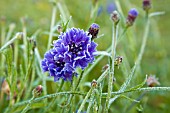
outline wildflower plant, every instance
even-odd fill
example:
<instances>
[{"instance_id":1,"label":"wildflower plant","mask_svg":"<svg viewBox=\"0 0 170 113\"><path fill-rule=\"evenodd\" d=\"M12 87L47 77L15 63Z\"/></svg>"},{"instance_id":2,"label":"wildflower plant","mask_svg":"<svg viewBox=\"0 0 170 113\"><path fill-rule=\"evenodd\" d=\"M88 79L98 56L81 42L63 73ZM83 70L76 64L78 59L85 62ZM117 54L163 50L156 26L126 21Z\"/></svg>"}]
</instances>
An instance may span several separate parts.
<instances>
[{"instance_id":1,"label":"wildflower plant","mask_svg":"<svg viewBox=\"0 0 170 113\"><path fill-rule=\"evenodd\" d=\"M127 11L122 12L121 2L115 0L115 4L116 10L111 13L108 26L105 26L113 29L106 30L106 35L101 35L105 31L102 25L100 21L98 22L97 10L101 3L97 0L93 0L91 4L92 6L88 24L85 27L82 23L84 29L75 26L73 21L75 17L69 18L68 13L70 11L65 8L65 2L61 2L51 1L53 6L50 30L49 32L38 30L32 35L28 35L27 31L28 21L25 17L21 19L22 27L22 31L16 33L12 38L12 34L15 28L14 24L10 25L10 29L6 38L4 35L5 31L4 28L5 18L1 19L2 30L0 42L1 46L0 51L2 79L0 102L0 111L6 113L19 112L23 113L30 112L40 112L49 113L53 112L74 113L101 113L124 112L130 112L146 110L142 107L143 103L143 97L150 93L152 91L170 91L170 87L157 86L161 84L161 79L159 80L154 76L148 76L142 73L143 69L141 64L146 47L151 25L151 18L164 14L161 12L148 13L151 8L151 0L144 0L141 4L143 7L143 14L140 7L131 8ZM134 30L139 21L138 18L144 18L144 28L140 44L135 44L134 38L130 30ZM43 38L39 39L41 33L44 35L48 35L48 43L43 45L41 42ZM108 49L104 51L99 50L104 46L105 38L107 41ZM121 102L114 103L119 98L124 98L126 104L121 105ZM56 13L58 8L61 21L56 21ZM134 62L128 59L130 55ZM122 109L118 110L115 107L119 106ZM95 66L102 66L99 70ZM132 45L132 51L128 50ZM133 52L137 52L137 54L133 56ZM127 0L123 2L130 4ZM126 45L122 46L124 41ZM121 49L125 47L125 51ZM105 63L101 65L102 61ZM102 40L102 46L100 40ZM140 35L135 37L140 37Z\"/></svg>"},{"instance_id":2,"label":"wildflower plant","mask_svg":"<svg viewBox=\"0 0 170 113\"><path fill-rule=\"evenodd\" d=\"M94 57L94 52L96 52L96 48L97 44L91 39L97 36L98 30L93 30L92 31L93 27L97 27L97 28L94 29L98 29L98 26L99 25L93 24L90 28L89 34L93 33L91 34L93 35L88 35L88 33L76 28L72 28L65 32L66 33L61 33L58 40L53 41L53 48L47 52L45 53L44 57L45 57L42 61L42 69L44 72L49 71L50 76L52 76L54 77L54 81L58 81L61 78L66 81L68 80L71 81L74 75L76 76L77 74L75 70L79 67L80 68L83 70L88 66L88 64L93 62L95 58Z\"/></svg>"}]
</instances>

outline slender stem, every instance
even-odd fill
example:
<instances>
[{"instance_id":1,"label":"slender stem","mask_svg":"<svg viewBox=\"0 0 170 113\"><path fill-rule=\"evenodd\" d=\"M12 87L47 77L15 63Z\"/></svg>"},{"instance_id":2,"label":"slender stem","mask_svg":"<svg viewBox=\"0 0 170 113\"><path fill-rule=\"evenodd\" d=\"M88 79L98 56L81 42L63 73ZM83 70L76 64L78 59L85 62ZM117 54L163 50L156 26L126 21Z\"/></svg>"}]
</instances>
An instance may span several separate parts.
<instances>
[{"instance_id":1,"label":"slender stem","mask_svg":"<svg viewBox=\"0 0 170 113\"><path fill-rule=\"evenodd\" d=\"M91 94L94 89L91 87L85 98L79 108L77 113L80 113L84 106L88 98ZM109 68L105 70L102 74L97 80L97 84L101 84L99 83L104 79L107 74L109 70Z\"/></svg>"},{"instance_id":2,"label":"slender stem","mask_svg":"<svg viewBox=\"0 0 170 113\"><path fill-rule=\"evenodd\" d=\"M96 51L98 52L94 52L93 55L101 55L111 57L111 54L105 51Z\"/></svg>"},{"instance_id":3,"label":"slender stem","mask_svg":"<svg viewBox=\"0 0 170 113\"><path fill-rule=\"evenodd\" d=\"M112 42L111 57L112 62L109 76L108 89L108 94L106 99L106 103L105 112L107 113L109 109L109 101L111 97L112 88L114 75L114 60L116 56L116 49L117 35L117 26L115 23L114 26L113 31Z\"/></svg>"},{"instance_id":4,"label":"slender stem","mask_svg":"<svg viewBox=\"0 0 170 113\"><path fill-rule=\"evenodd\" d=\"M170 91L170 87L148 87L144 88L140 88L132 90L127 90L119 92L120 91L114 92L112 92L112 95L118 95L127 93L132 92L138 92L149 91L147 92L152 91ZM104 97L107 96L107 93L102 93L103 98Z\"/></svg>"},{"instance_id":5,"label":"slender stem","mask_svg":"<svg viewBox=\"0 0 170 113\"><path fill-rule=\"evenodd\" d=\"M64 80L62 80L62 81L57 92L60 92L64 84Z\"/></svg>"},{"instance_id":6,"label":"slender stem","mask_svg":"<svg viewBox=\"0 0 170 113\"><path fill-rule=\"evenodd\" d=\"M145 91L136 99L134 100L139 101L147 94L147 91ZM127 110L127 112L131 110L136 103L137 102L133 102L127 109L126 112Z\"/></svg>"},{"instance_id":7,"label":"slender stem","mask_svg":"<svg viewBox=\"0 0 170 113\"><path fill-rule=\"evenodd\" d=\"M25 107L21 113L26 113L29 109L31 104L34 99L34 95L29 101L29 102L26 107Z\"/></svg>"},{"instance_id":8,"label":"slender stem","mask_svg":"<svg viewBox=\"0 0 170 113\"><path fill-rule=\"evenodd\" d=\"M34 103L48 98L51 99L49 98L54 98L60 95L69 95L67 94L80 95L85 96L86 94L85 93L77 92L58 92L60 93L56 93L47 95L37 98L33 99L31 103ZM19 107L30 103L30 100L26 100L28 101L20 102L15 104L11 107L10 108L8 107L5 111L6 113L10 112L8 111L11 110L17 107Z\"/></svg>"},{"instance_id":9,"label":"slender stem","mask_svg":"<svg viewBox=\"0 0 170 113\"><path fill-rule=\"evenodd\" d=\"M46 113L48 109L49 111L51 107L52 108L55 104L55 100L56 102L57 98L54 98L48 105L43 112ZM62 88L64 85L64 80L62 80L60 84L59 89L58 88L57 92L60 92Z\"/></svg>"},{"instance_id":10,"label":"slender stem","mask_svg":"<svg viewBox=\"0 0 170 113\"><path fill-rule=\"evenodd\" d=\"M79 78L74 90L72 91L76 91L82 79L84 72L85 71L82 71Z\"/></svg>"},{"instance_id":11,"label":"slender stem","mask_svg":"<svg viewBox=\"0 0 170 113\"><path fill-rule=\"evenodd\" d=\"M75 86L72 91L73 92L75 92L77 89L80 83L80 82L82 79L84 71L82 71L76 85ZM67 107L65 112L69 112L70 106L71 103L74 96L75 95L70 95L68 102L69 103L65 106L69 106Z\"/></svg>"},{"instance_id":12,"label":"slender stem","mask_svg":"<svg viewBox=\"0 0 170 113\"><path fill-rule=\"evenodd\" d=\"M81 111L83 108L89 96L92 94L93 88L91 88L84 99L80 107L77 112L77 113L81 113Z\"/></svg>"},{"instance_id":13,"label":"slender stem","mask_svg":"<svg viewBox=\"0 0 170 113\"><path fill-rule=\"evenodd\" d=\"M4 44L0 49L0 53L1 52L7 47L13 43L14 41L20 37L21 37L22 33L15 33L17 34L13 37L15 38L13 38L6 43L5 42L5 46Z\"/></svg>"},{"instance_id":14,"label":"slender stem","mask_svg":"<svg viewBox=\"0 0 170 113\"><path fill-rule=\"evenodd\" d=\"M92 96L90 97L90 101L87 109L87 113L90 113L91 108L94 102L94 98L95 94L94 95L95 91L93 89Z\"/></svg>"},{"instance_id":15,"label":"slender stem","mask_svg":"<svg viewBox=\"0 0 170 113\"><path fill-rule=\"evenodd\" d=\"M149 32L150 23L148 18L148 14L146 11L146 24L144 33L141 47L139 54L135 63L135 64L131 70L131 71L128 77L124 83L121 87L119 91L120 92L124 91L129 84L135 72L135 71L140 64L143 56L147 40ZM117 95L115 97L110 100L110 105L119 97L121 96Z\"/></svg>"},{"instance_id":16,"label":"slender stem","mask_svg":"<svg viewBox=\"0 0 170 113\"><path fill-rule=\"evenodd\" d=\"M7 42L10 38L14 29L15 29L15 24L14 23L10 24L9 29L9 30L6 37L5 42Z\"/></svg>"},{"instance_id":17,"label":"slender stem","mask_svg":"<svg viewBox=\"0 0 170 113\"><path fill-rule=\"evenodd\" d=\"M54 4L52 14L51 22L50 31L48 43L47 48L47 52L49 50L52 42L53 34L53 28L55 24L56 15L57 7L55 3Z\"/></svg>"}]
</instances>

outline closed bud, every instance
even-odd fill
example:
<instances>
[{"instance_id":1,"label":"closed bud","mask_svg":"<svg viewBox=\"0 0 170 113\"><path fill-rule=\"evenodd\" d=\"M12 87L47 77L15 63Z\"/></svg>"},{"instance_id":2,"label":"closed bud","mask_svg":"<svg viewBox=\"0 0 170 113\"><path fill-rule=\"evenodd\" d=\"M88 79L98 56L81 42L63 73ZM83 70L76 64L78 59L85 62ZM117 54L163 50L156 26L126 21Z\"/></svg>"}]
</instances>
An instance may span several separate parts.
<instances>
[{"instance_id":1,"label":"closed bud","mask_svg":"<svg viewBox=\"0 0 170 113\"><path fill-rule=\"evenodd\" d=\"M126 27L128 27L132 26L135 21L135 20L138 15L138 11L134 8L133 8L128 12L128 16L126 20Z\"/></svg>"},{"instance_id":2,"label":"closed bud","mask_svg":"<svg viewBox=\"0 0 170 113\"><path fill-rule=\"evenodd\" d=\"M43 89L42 85L38 85L33 91L34 92L32 92L34 97L37 97L41 95L43 91Z\"/></svg>"},{"instance_id":3,"label":"closed bud","mask_svg":"<svg viewBox=\"0 0 170 113\"><path fill-rule=\"evenodd\" d=\"M91 83L91 87L96 88L97 86L97 81L95 80L94 79Z\"/></svg>"},{"instance_id":4,"label":"closed bud","mask_svg":"<svg viewBox=\"0 0 170 113\"><path fill-rule=\"evenodd\" d=\"M88 31L89 32L88 35L92 35L92 39L98 38L97 37L99 30L100 26L98 24L94 23L90 26L90 27Z\"/></svg>"},{"instance_id":5,"label":"closed bud","mask_svg":"<svg viewBox=\"0 0 170 113\"><path fill-rule=\"evenodd\" d=\"M61 33L62 31L62 26L58 25L57 28L57 32Z\"/></svg>"},{"instance_id":6,"label":"closed bud","mask_svg":"<svg viewBox=\"0 0 170 113\"><path fill-rule=\"evenodd\" d=\"M151 8L151 0L143 0L143 8L146 12L147 11Z\"/></svg>"},{"instance_id":7,"label":"closed bud","mask_svg":"<svg viewBox=\"0 0 170 113\"><path fill-rule=\"evenodd\" d=\"M102 72L108 69L109 68L109 64L107 64L102 67Z\"/></svg>"},{"instance_id":8,"label":"closed bud","mask_svg":"<svg viewBox=\"0 0 170 113\"><path fill-rule=\"evenodd\" d=\"M119 66L122 62L123 61L123 57L122 56L118 56L116 57L114 62L115 66Z\"/></svg>"},{"instance_id":9,"label":"closed bud","mask_svg":"<svg viewBox=\"0 0 170 113\"><path fill-rule=\"evenodd\" d=\"M119 20L120 22L120 15L119 14L116 10L111 13L111 18L115 24L115 25L118 24Z\"/></svg>"}]
</instances>

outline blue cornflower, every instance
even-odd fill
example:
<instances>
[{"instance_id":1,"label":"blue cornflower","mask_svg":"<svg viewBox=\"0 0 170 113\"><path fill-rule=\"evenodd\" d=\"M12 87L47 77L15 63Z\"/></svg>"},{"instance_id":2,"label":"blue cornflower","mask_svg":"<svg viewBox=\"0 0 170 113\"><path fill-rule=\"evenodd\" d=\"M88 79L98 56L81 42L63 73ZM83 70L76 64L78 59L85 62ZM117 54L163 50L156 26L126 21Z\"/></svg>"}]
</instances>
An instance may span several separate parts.
<instances>
[{"instance_id":1,"label":"blue cornflower","mask_svg":"<svg viewBox=\"0 0 170 113\"><path fill-rule=\"evenodd\" d=\"M87 34L92 36L92 39L98 38L97 37L99 30L100 26L98 24L94 23L90 26L90 27L88 31L89 33Z\"/></svg>"},{"instance_id":2,"label":"blue cornflower","mask_svg":"<svg viewBox=\"0 0 170 113\"><path fill-rule=\"evenodd\" d=\"M107 13L111 14L115 9L116 11L116 7L115 3L110 1L111 2L108 2L106 9L107 9Z\"/></svg>"},{"instance_id":3,"label":"blue cornflower","mask_svg":"<svg viewBox=\"0 0 170 113\"><path fill-rule=\"evenodd\" d=\"M42 68L44 72L49 71L50 75L54 77L54 81L56 81L60 79L61 78L66 81L69 80L69 81L72 80L72 76L77 74L74 70L78 67L82 69L86 68L88 65L88 64L93 62L94 61L94 57L93 53L96 52L96 48L97 44L91 40L91 38L92 36L82 30L76 28L72 28L68 30L60 35L59 34L59 39L54 41L53 44L53 48L47 52L46 53L42 62Z\"/></svg>"},{"instance_id":4,"label":"blue cornflower","mask_svg":"<svg viewBox=\"0 0 170 113\"><path fill-rule=\"evenodd\" d=\"M132 26L135 20L138 15L138 11L134 8L130 9L130 11L128 12L128 16L126 20L126 25L128 26Z\"/></svg>"}]
</instances>

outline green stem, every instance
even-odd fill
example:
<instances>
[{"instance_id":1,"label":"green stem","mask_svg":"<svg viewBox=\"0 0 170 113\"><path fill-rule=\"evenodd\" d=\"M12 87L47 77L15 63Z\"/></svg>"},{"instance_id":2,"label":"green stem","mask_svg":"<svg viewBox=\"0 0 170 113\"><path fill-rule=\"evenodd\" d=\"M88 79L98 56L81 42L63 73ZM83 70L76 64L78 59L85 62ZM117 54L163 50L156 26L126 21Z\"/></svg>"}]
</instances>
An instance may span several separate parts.
<instances>
[{"instance_id":1,"label":"green stem","mask_svg":"<svg viewBox=\"0 0 170 113\"><path fill-rule=\"evenodd\" d=\"M82 71L76 85L75 86L72 91L73 92L75 92L77 89L80 83L80 82L82 79L84 71ZM70 95L69 99L68 100L68 104L64 106L66 107L67 105L66 111L64 112L69 112L70 106L71 103L74 95Z\"/></svg>"},{"instance_id":2,"label":"green stem","mask_svg":"<svg viewBox=\"0 0 170 113\"><path fill-rule=\"evenodd\" d=\"M87 94L86 95L86 96L83 101L79 108L77 113L80 113L84 106L88 98L91 94L94 89L91 87ZM104 79L107 74L109 70L109 69L110 68L106 69L98 79L97 82L97 84L101 84L99 83Z\"/></svg>"},{"instance_id":3,"label":"green stem","mask_svg":"<svg viewBox=\"0 0 170 113\"><path fill-rule=\"evenodd\" d=\"M56 14L57 9L57 5L54 3L52 14L51 22L50 31L48 43L47 48L47 52L49 50L52 42L53 34L53 28L55 24Z\"/></svg>"},{"instance_id":4,"label":"green stem","mask_svg":"<svg viewBox=\"0 0 170 113\"><path fill-rule=\"evenodd\" d=\"M25 107L21 113L26 113L29 109L33 100L34 100L34 95L29 101L29 102L26 107Z\"/></svg>"},{"instance_id":5,"label":"green stem","mask_svg":"<svg viewBox=\"0 0 170 113\"><path fill-rule=\"evenodd\" d=\"M57 98L54 98L48 105L43 112L46 113L48 109L49 111L51 107L52 108L55 104L55 100L56 102ZM62 80L60 84L59 89L58 88L57 92L60 92L62 88L64 85L64 80Z\"/></svg>"},{"instance_id":6,"label":"green stem","mask_svg":"<svg viewBox=\"0 0 170 113\"><path fill-rule=\"evenodd\" d=\"M15 24L13 23L9 25L9 30L6 37L5 42L7 42L10 38L14 29L15 29Z\"/></svg>"},{"instance_id":7,"label":"green stem","mask_svg":"<svg viewBox=\"0 0 170 113\"><path fill-rule=\"evenodd\" d=\"M146 92L153 91L170 91L170 87L148 87L144 88L140 88L131 90L127 90L119 92L120 91L112 92L112 95L118 95L127 93L132 92L139 92L148 91ZM105 97L107 96L107 93L102 93L102 96Z\"/></svg>"},{"instance_id":8,"label":"green stem","mask_svg":"<svg viewBox=\"0 0 170 113\"><path fill-rule=\"evenodd\" d=\"M18 32L20 33L16 33L16 34L13 38L3 45L0 49L0 53L7 47L12 44L15 40L21 37L22 33Z\"/></svg>"},{"instance_id":9,"label":"green stem","mask_svg":"<svg viewBox=\"0 0 170 113\"><path fill-rule=\"evenodd\" d=\"M91 108L94 102L94 98L95 94L94 95L95 91L93 89L92 96L90 97L90 101L87 109L87 113L90 113Z\"/></svg>"},{"instance_id":10,"label":"green stem","mask_svg":"<svg viewBox=\"0 0 170 113\"><path fill-rule=\"evenodd\" d=\"M60 92L64 84L64 80L62 80L58 90L57 92Z\"/></svg>"},{"instance_id":11,"label":"green stem","mask_svg":"<svg viewBox=\"0 0 170 113\"><path fill-rule=\"evenodd\" d=\"M83 108L89 96L92 94L93 88L91 88L84 99L80 107L77 112L77 113L81 113L81 111Z\"/></svg>"},{"instance_id":12,"label":"green stem","mask_svg":"<svg viewBox=\"0 0 170 113\"><path fill-rule=\"evenodd\" d=\"M72 95L80 95L85 96L86 94L85 93L77 92L58 92L60 93L56 93L47 95L37 98L33 99L31 102L31 103L35 103L41 101L45 99L55 98L60 95L69 95L67 94ZM11 111L15 108L25 105L29 104L31 99L23 102L21 102L17 103L12 106L7 108L5 111L5 113L9 113L9 110L11 110Z\"/></svg>"},{"instance_id":13,"label":"green stem","mask_svg":"<svg viewBox=\"0 0 170 113\"><path fill-rule=\"evenodd\" d=\"M105 112L107 113L109 109L109 101L111 97L112 88L114 75L114 62L116 55L116 49L117 35L117 26L115 23L114 26L113 31L112 42L111 57L112 62L109 76L108 89L108 94L106 99L106 103Z\"/></svg>"},{"instance_id":14,"label":"green stem","mask_svg":"<svg viewBox=\"0 0 170 113\"><path fill-rule=\"evenodd\" d=\"M147 15L149 14L147 12L146 14L146 24L144 25L146 25L143 37L141 48L138 56L134 66L133 67L128 77L124 83L121 87L119 91L120 92L124 91L129 84L135 72L136 68L140 65L144 52L148 36L149 32L150 23ZM120 96L118 95L115 96L115 97L110 100L110 105Z\"/></svg>"}]
</instances>

